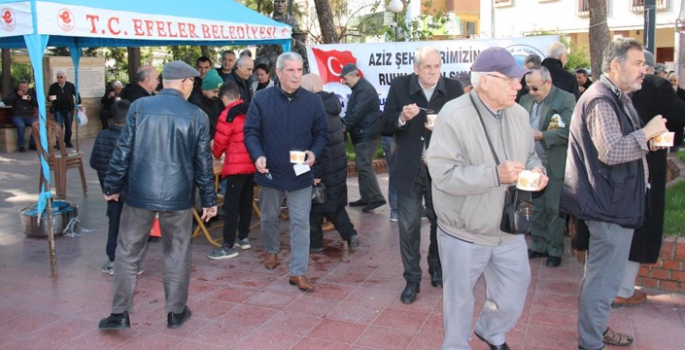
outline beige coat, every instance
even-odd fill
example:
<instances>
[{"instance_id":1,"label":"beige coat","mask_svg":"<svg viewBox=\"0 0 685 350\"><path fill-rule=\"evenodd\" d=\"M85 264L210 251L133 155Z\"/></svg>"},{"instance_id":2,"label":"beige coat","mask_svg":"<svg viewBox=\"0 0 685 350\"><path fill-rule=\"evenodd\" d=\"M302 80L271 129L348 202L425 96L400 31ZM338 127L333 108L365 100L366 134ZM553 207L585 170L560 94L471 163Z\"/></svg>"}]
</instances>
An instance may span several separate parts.
<instances>
[{"instance_id":1,"label":"beige coat","mask_svg":"<svg viewBox=\"0 0 685 350\"><path fill-rule=\"evenodd\" d=\"M482 125L469 97L472 96L480 111L489 135L500 161L508 160L525 164L526 169L543 166L536 155L528 114L518 103L502 111L502 120L498 121L488 110L477 96L476 90L446 103L437 117L429 149L427 151L427 162L432 180L433 205L438 218L438 225L443 231L460 239L483 245L496 246L514 236L503 232L499 228L507 185L499 183L496 167L496 162L488 145Z\"/></svg>"}]
</instances>

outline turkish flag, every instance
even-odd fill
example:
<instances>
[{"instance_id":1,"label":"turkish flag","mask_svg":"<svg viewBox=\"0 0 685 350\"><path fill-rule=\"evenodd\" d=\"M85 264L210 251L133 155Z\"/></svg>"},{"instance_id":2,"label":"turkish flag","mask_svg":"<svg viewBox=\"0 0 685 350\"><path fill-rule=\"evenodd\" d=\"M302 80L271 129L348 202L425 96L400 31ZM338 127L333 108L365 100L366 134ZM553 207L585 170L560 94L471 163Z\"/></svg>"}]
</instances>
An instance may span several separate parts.
<instances>
[{"instance_id":1,"label":"turkish flag","mask_svg":"<svg viewBox=\"0 0 685 350\"><path fill-rule=\"evenodd\" d=\"M334 50L326 51L312 47L312 52L315 58L318 67L318 71L324 83L335 82L340 82L341 77L340 74L344 65L351 63L356 65L357 60L350 51L340 51ZM362 75L360 70L360 77Z\"/></svg>"}]
</instances>

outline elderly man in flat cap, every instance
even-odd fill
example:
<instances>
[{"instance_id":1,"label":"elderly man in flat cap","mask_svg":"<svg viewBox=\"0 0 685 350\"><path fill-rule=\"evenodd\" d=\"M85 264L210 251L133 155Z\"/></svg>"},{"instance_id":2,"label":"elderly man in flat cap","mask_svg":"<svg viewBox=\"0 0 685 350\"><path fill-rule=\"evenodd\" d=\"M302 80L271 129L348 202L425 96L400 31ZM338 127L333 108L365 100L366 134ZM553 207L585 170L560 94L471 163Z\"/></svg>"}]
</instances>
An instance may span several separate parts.
<instances>
[{"instance_id":1,"label":"elderly man in flat cap","mask_svg":"<svg viewBox=\"0 0 685 350\"><path fill-rule=\"evenodd\" d=\"M103 330L121 330L130 328L129 313L133 310L132 299L135 292L137 273L147 249L147 240L154 218L158 215L163 236L164 270L164 285L168 328L179 328L192 314L186 305L189 287L191 254L190 243L193 216L194 186L198 186L203 209L202 220L208 220L217 214L208 119L206 114L187 100L193 89L194 78L199 75L197 70L182 61L172 61L163 68L163 89L155 96L137 100L131 104L128 115L110 162L108 174L104 183L105 200L119 201L122 191L124 203L114 269L114 295L110 316L100 321L99 328Z\"/></svg>"},{"instance_id":2,"label":"elderly man in flat cap","mask_svg":"<svg viewBox=\"0 0 685 350\"><path fill-rule=\"evenodd\" d=\"M345 126L350 135L356 156L355 163L358 174L360 200L348 203L353 207L363 206L362 212L370 212L386 203L379 186L372 162L381 139L379 118L380 114L380 104L377 92L370 82L361 76L360 72L354 64L348 64L343 67L340 76L344 83L353 90L346 106L345 119Z\"/></svg>"},{"instance_id":3,"label":"elderly man in flat cap","mask_svg":"<svg viewBox=\"0 0 685 350\"><path fill-rule=\"evenodd\" d=\"M445 104L436 119L431 143L427 151L427 163L433 182L433 203L438 219L438 241L443 273L443 320L445 337L442 349L470 349L469 340L471 336L474 305L473 289L480 276L484 275L487 288L487 299L475 327L475 335L493 350L507 350L506 333L514 328L523 310L531 275L524 235L503 232L500 228L505 193L508 187L516 182L519 174L525 169L541 174L538 191L543 189L548 181L536 152L528 112L515 102L521 79L528 70L517 65L511 54L503 48L493 47L481 52L472 66L471 82L474 87L472 91Z\"/></svg>"}]
</instances>

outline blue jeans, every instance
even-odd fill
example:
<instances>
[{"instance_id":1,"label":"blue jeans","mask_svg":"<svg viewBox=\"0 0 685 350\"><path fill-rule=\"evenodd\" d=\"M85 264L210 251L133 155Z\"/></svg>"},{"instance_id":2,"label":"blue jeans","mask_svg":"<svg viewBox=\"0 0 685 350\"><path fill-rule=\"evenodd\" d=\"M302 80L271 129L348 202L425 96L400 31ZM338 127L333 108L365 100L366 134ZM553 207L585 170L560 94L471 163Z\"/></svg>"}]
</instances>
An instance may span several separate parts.
<instances>
[{"instance_id":1,"label":"blue jeans","mask_svg":"<svg viewBox=\"0 0 685 350\"><path fill-rule=\"evenodd\" d=\"M33 116L13 116L11 117L13 124L17 127L17 131L18 147L25 147L25 127L31 127L33 122L36 120ZM32 137L29 141L29 145L34 145L34 141Z\"/></svg>"},{"instance_id":2,"label":"blue jeans","mask_svg":"<svg viewBox=\"0 0 685 350\"><path fill-rule=\"evenodd\" d=\"M72 133L73 117L73 110L55 110L54 114L57 124L61 126L64 130L65 134L64 135L64 141L67 145L71 144Z\"/></svg>"},{"instance_id":3,"label":"blue jeans","mask_svg":"<svg viewBox=\"0 0 685 350\"><path fill-rule=\"evenodd\" d=\"M382 147L384 154L388 171L388 174L390 174L390 153L393 137L389 136L382 136ZM389 203L391 210L396 212L398 209L398 195L396 190L392 186L388 185L388 191Z\"/></svg>"}]
</instances>

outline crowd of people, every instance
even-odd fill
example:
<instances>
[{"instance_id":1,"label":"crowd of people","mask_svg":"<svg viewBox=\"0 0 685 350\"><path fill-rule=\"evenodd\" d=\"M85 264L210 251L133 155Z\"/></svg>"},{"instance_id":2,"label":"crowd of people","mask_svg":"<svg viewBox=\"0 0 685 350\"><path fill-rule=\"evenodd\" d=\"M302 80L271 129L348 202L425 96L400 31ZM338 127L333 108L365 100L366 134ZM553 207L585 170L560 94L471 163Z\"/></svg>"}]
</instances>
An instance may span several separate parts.
<instances>
[{"instance_id":1,"label":"crowd of people","mask_svg":"<svg viewBox=\"0 0 685 350\"><path fill-rule=\"evenodd\" d=\"M102 98L102 131L96 139L90 165L96 170L107 205L109 230L103 271L114 275L114 296L110 315L99 323L100 330L130 329L129 311L153 220L158 216L163 237L165 301L169 328L179 328L192 315L187 303L190 278L190 234L194 209L207 221L218 214L212 161L222 159L223 244L206 255L210 259L232 259L253 246L249 238L255 188L257 184L265 268L274 269L281 263L279 229L282 206L287 204L290 229L289 283L303 291L314 291L317 283L307 277L309 255L323 250L323 220L330 222L351 251L358 248L365 232L358 232L345 209L348 205L369 213L390 202L389 221L397 223L405 284L399 299L408 304L419 298L421 280L420 253L422 215L429 219L428 271L432 288L443 288L444 349L468 349L473 333L491 349L509 349L505 336L516 324L523 310L531 277L529 259L545 258L548 269L561 266L568 221L580 222L573 231L587 230L588 253L578 316L579 350L603 350L606 345L629 346L634 338L607 327L611 308L646 303L646 294L634 287L639 264L657 261L663 229L667 148L655 145L653 140L667 131L677 132L674 147L682 143L685 120L685 100L677 76L655 62L654 56L633 39L615 39L605 51L600 78L591 82L587 70L565 71L568 49L561 43L552 43L544 60L531 54L520 67L506 49L494 47L481 51L470 70L470 76L452 79L442 76L439 50L423 46L414 53L413 72L393 79L382 112L376 90L352 63L343 67L339 78L352 90L344 119L339 97L325 90L319 75L303 73L303 57L290 51L279 55L275 65L255 64L249 52L225 51L217 69L208 57L198 57L195 68L178 60L166 64L161 74L152 66L141 66L132 84L113 83ZM506 200L525 170L540 178L532 194L533 213L522 219L530 220L531 243L501 224L507 215ZM65 125L65 143L70 147L70 121L79 98L63 72L59 72L48 93L57 123ZM14 107L13 121L20 128L19 147L24 152L23 128L31 124L36 101L24 80L4 102ZM346 137L351 137L359 179L359 198L348 203ZM388 203L384 197L372 167L372 158L382 141L389 170ZM482 275L487 285L487 302L473 327L474 287ZM312 203L312 190L323 186L325 198Z\"/></svg>"}]
</instances>

